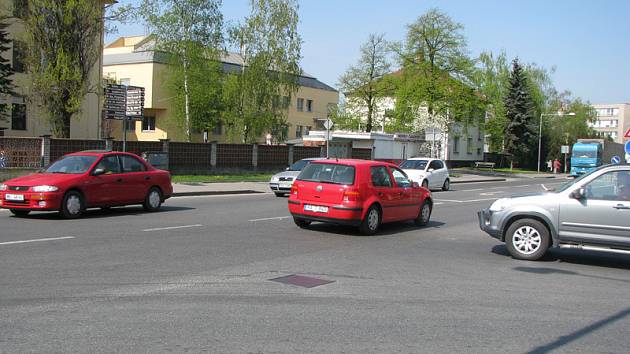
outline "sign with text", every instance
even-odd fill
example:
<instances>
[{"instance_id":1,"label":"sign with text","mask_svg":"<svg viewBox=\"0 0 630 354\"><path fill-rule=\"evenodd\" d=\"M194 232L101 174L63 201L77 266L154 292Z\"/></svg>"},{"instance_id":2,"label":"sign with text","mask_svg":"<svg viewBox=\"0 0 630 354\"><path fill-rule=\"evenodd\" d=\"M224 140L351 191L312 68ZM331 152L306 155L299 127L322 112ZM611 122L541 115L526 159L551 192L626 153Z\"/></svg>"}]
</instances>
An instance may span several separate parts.
<instances>
[{"instance_id":1,"label":"sign with text","mask_svg":"<svg viewBox=\"0 0 630 354\"><path fill-rule=\"evenodd\" d=\"M569 146L567 145L562 145L561 148L561 153L564 154L568 154L569 152Z\"/></svg>"},{"instance_id":2,"label":"sign with text","mask_svg":"<svg viewBox=\"0 0 630 354\"><path fill-rule=\"evenodd\" d=\"M144 87L119 85L115 84L108 84L105 89L104 115L106 119L116 119L121 120L126 118L129 119L142 119L144 106Z\"/></svg>"}]
</instances>

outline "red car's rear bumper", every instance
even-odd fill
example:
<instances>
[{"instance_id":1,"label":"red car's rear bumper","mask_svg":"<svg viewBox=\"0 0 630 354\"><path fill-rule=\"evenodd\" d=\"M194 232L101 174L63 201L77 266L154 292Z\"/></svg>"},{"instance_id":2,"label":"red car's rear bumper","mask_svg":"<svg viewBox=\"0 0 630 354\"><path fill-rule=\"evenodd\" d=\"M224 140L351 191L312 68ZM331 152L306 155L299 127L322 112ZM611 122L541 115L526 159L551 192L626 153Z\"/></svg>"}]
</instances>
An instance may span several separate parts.
<instances>
[{"instance_id":1,"label":"red car's rear bumper","mask_svg":"<svg viewBox=\"0 0 630 354\"><path fill-rule=\"evenodd\" d=\"M57 192L47 192L43 193L27 192L18 192L4 191L0 193L0 207L6 209L35 210L47 211L60 209L62 194ZM6 194L15 194L24 195L24 201L10 200L6 200Z\"/></svg>"},{"instance_id":2,"label":"red car's rear bumper","mask_svg":"<svg viewBox=\"0 0 630 354\"><path fill-rule=\"evenodd\" d=\"M330 205L323 203L318 203L304 202L297 200L289 199L288 206L290 213L295 217L307 220L318 221L346 225L358 226L362 221L363 209L360 205ZM319 206L324 206L329 209L325 212L317 212L306 210L305 211L304 204Z\"/></svg>"}]
</instances>

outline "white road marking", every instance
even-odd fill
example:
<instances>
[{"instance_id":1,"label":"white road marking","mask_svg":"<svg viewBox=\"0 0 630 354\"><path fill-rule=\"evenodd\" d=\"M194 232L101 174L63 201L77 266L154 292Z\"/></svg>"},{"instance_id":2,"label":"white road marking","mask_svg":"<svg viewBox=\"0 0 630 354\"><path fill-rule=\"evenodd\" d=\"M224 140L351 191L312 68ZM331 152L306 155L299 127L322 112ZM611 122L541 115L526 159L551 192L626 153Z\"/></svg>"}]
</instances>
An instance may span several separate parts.
<instances>
[{"instance_id":1,"label":"white road marking","mask_svg":"<svg viewBox=\"0 0 630 354\"><path fill-rule=\"evenodd\" d=\"M250 222L262 221L273 220L280 220L292 217L290 216L283 216L281 217L274 217L264 218L248 220Z\"/></svg>"},{"instance_id":2,"label":"white road marking","mask_svg":"<svg viewBox=\"0 0 630 354\"><path fill-rule=\"evenodd\" d=\"M204 225L198 224L193 224L191 225L186 225L178 226L166 227L158 228L144 229L143 232L158 231L165 230L169 230L187 228L200 227Z\"/></svg>"},{"instance_id":3,"label":"white road marking","mask_svg":"<svg viewBox=\"0 0 630 354\"><path fill-rule=\"evenodd\" d=\"M485 198L481 199L463 200L453 200L443 199L435 200L439 202L444 202L461 203L476 202L494 200L499 199L495 197L496 198Z\"/></svg>"},{"instance_id":4,"label":"white road marking","mask_svg":"<svg viewBox=\"0 0 630 354\"><path fill-rule=\"evenodd\" d=\"M14 241L4 242L0 243L0 245L7 245L18 244L27 243L38 242L51 241L69 239L73 239L76 237L72 236L63 236L65 237L48 238L34 239L26 240Z\"/></svg>"}]
</instances>

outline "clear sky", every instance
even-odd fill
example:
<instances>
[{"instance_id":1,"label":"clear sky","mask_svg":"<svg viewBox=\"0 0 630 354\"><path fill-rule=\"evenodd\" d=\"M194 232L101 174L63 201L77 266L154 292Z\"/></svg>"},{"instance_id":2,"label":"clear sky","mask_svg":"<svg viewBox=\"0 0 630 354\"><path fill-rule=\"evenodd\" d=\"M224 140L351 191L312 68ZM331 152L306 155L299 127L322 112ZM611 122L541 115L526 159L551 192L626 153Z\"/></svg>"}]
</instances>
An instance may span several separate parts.
<instances>
[{"instance_id":1,"label":"clear sky","mask_svg":"<svg viewBox=\"0 0 630 354\"><path fill-rule=\"evenodd\" d=\"M499 52L504 49L510 58L517 56L524 62L534 62L547 68L556 67L554 81L558 90L568 90L592 103L615 103L630 102L630 0L522 0L517 2L509 0L451 0L447 1L425 0L421 1L387 0L300 0L300 30L303 39L302 64L303 70L335 88L338 78L348 66L356 62L360 46L371 33L385 33L388 40L403 40L406 32L406 26L430 8L437 7L449 14L453 20L464 25L470 53L474 57L483 51ZM223 0L223 12L226 22L234 23L242 20L249 12L249 0ZM108 42L119 36L146 34L142 24L118 25L119 33L106 36ZM121 3L132 3L138 0L125 0Z\"/></svg>"}]
</instances>

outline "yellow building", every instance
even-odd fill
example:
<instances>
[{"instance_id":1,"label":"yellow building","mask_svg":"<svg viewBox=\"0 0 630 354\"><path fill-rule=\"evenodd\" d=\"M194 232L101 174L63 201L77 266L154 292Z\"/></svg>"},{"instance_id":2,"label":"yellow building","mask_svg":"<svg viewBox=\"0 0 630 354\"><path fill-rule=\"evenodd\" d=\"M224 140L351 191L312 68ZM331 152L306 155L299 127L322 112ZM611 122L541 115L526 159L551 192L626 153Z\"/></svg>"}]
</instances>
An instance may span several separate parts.
<instances>
[{"instance_id":1,"label":"yellow building","mask_svg":"<svg viewBox=\"0 0 630 354\"><path fill-rule=\"evenodd\" d=\"M154 46L152 37L148 36L120 37L105 47L103 55L103 78L122 84L143 87L145 88L144 118L142 122L131 123L127 135L127 140L152 141L163 139L169 139L173 141L185 141L185 130L176 123L173 109L172 94L165 89L162 83L167 64L164 54L151 50ZM309 130L319 127L327 119L331 106L336 106L339 98L337 90L311 76L305 74L299 77L299 90L291 100L286 118L289 125L288 140L298 142L303 135L307 135ZM233 71L235 67L242 66L242 59L238 54L230 53L221 60L225 70ZM208 140L222 142L229 141L224 128L218 127L213 131L208 132ZM123 125L118 121L109 121L108 132L117 139L121 139ZM193 134L193 141L203 141L203 133ZM263 144L266 140L263 135L259 141Z\"/></svg>"},{"instance_id":2,"label":"yellow building","mask_svg":"<svg viewBox=\"0 0 630 354\"><path fill-rule=\"evenodd\" d=\"M24 67L25 49L24 39L25 31L23 19L27 11L27 0L0 0L0 14L7 16L8 26L7 31L12 39L12 49L0 54L11 61L15 73L13 79L16 96L3 98L4 102L10 103L10 115L4 120L0 119L0 130L7 136L38 136L51 134L51 129L45 118L47 113L37 106L39 105L36 99L28 100L30 87L30 80ZM96 90L87 94L82 104L81 111L72 118L70 130L71 138L84 139L100 139L101 109L101 90ZM102 57L99 57L89 75L89 87L99 87L102 76ZM94 40L94 45L102 48L103 42L102 35Z\"/></svg>"}]
</instances>

